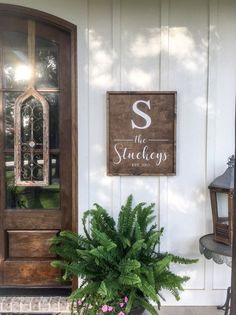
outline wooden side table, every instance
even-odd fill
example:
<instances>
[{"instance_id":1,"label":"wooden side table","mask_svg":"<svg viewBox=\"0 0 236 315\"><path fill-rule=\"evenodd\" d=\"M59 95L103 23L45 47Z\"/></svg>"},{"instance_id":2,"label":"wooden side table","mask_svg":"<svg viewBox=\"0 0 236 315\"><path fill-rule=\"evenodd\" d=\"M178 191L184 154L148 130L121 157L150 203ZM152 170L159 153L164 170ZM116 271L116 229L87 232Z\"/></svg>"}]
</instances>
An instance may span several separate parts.
<instances>
[{"instance_id":1,"label":"wooden side table","mask_svg":"<svg viewBox=\"0 0 236 315\"><path fill-rule=\"evenodd\" d=\"M223 264L224 262L227 266L231 267L232 263L232 246L227 245L220 243L214 241L214 234L207 234L200 238L199 243L199 247L200 253L204 255L206 259L213 259L214 262L218 264ZM224 310L224 315L229 315L230 310L231 294L231 288L230 286L227 290L227 294L225 304L216 308Z\"/></svg>"}]
</instances>

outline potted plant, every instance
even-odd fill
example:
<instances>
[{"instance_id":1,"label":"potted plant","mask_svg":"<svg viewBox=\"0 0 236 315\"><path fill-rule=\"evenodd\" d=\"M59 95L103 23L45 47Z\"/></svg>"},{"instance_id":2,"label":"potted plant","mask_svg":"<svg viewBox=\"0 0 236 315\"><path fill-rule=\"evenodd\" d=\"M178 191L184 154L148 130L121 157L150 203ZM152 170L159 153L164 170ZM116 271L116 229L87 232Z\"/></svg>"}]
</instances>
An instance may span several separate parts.
<instances>
[{"instance_id":1,"label":"potted plant","mask_svg":"<svg viewBox=\"0 0 236 315\"><path fill-rule=\"evenodd\" d=\"M132 208L132 198L130 194L125 205L121 207L117 224L107 211L96 203L94 209L84 212L83 220L84 236L70 231L63 231L52 240L51 251L62 258L51 265L64 271L63 279L67 280L73 277L79 277L81 282L79 288L71 294L72 305L71 314L97 314L106 313L123 315L133 313L140 313L140 309L145 309L153 315L159 314L150 301L154 302L160 308L162 296L160 292L163 288L168 290L179 300L179 291L183 290L183 283L187 281L189 277L177 275L170 270L170 263L190 264L197 261L176 256L169 253L159 253L158 248L163 229L158 230L156 224L152 224L155 219L153 213L154 204L147 205L143 202Z\"/></svg>"}]
</instances>

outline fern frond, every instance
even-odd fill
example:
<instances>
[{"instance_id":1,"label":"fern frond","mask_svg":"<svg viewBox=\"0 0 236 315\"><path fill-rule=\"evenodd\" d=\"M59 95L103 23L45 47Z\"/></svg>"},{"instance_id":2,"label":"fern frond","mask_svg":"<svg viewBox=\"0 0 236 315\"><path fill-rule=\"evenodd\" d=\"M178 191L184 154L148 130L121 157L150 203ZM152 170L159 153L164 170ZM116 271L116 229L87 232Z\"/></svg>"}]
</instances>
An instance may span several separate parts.
<instances>
[{"instance_id":1,"label":"fern frond","mask_svg":"<svg viewBox=\"0 0 236 315\"><path fill-rule=\"evenodd\" d=\"M158 297L156 292L155 289L155 285L154 287L148 283L144 277L141 277L141 285L140 283L139 288L143 293L146 298L150 298L152 300L157 303L160 303L159 297Z\"/></svg>"},{"instance_id":2,"label":"fern frond","mask_svg":"<svg viewBox=\"0 0 236 315\"><path fill-rule=\"evenodd\" d=\"M200 260L198 259L190 259L178 256L172 254L168 254L172 257L172 261L173 263L184 264L191 264L196 263Z\"/></svg>"},{"instance_id":3,"label":"fern frond","mask_svg":"<svg viewBox=\"0 0 236 315\"><path fill-rule=\"evenodd\" d=\"M124 273L129 273L135 270L140 268L141 266L140 262L136 260L132 259L125 259L121 261L119 265L119 269L121 273L126 274Z\"/></svg>"},{"instance_id":4,"label":"fern frond","mask_svg":"<svg viewBox=\"0 0 236 315\"><path fill-rule=\"evenodd\" d=\"M140 277L136 274L123 274L118 278L120 279L118 279L121 284L125 285L134 286L134 287L141 283L141 281Z\"/></svg>"},{"instance_id":5,"label":"fern frond","mask_svg":"<svg viewBox=\"0 0 236 315\"><path fill-rule=\"evenodd\" d=\"M110 239L109 238L104 232L100 232L100 231L93 227L91 230L92 237L100 244L108 251L112 250L112 249L117 247L117 244L116 244Z\"/></svg>"}]
</instances>

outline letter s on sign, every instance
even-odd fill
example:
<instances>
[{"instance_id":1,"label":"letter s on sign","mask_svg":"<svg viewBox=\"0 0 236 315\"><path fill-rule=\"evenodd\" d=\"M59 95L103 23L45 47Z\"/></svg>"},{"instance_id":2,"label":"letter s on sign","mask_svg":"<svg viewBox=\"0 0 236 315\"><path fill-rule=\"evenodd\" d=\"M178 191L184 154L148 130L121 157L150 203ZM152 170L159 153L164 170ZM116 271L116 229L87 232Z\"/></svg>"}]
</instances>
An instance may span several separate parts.
<instances>
[{"instance_id":1,"label":"letter s on sign","mask_svg":"<svg viewBox=\"0 0 236 315\"><path fill-rule=\"evenodd\" d=\"M135 128L140 129L144 129L148 128L151 124L151 117L139 109L138 106L139 103L143 103L147 105L149 109L151 109L150 100L146 101L142 100L139 100L134 103L133 104L132 108L135 113L140 116L145 120L146 124L143 126L139 126L135 124L133 120L131 120L132 128L133 129Z\"/></svg>"}]
</instances>

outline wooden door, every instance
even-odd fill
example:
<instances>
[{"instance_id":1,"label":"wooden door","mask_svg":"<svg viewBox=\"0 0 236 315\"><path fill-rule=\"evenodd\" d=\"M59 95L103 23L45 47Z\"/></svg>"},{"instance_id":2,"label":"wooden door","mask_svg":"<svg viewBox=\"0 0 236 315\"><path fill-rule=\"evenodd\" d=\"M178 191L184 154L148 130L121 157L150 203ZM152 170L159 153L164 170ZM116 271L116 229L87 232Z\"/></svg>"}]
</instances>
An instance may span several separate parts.
<instances>
[{"instance_id":1,"label":"wooden door","mask_svg":"<svg viewBox=\"0 0 236 315\"><path fill-rule=\"evenodd\" d=\"M59 282L59 271L50 266L50 262L55 258L49 251L50 239L61 230L72 229L72 211L75 220L75 200L73 196L76 186L75 173L75 145L73 140L74 126L73 120L74 110L72 104L72 85L71 80L73 63L71 59L72 49L72 38L70 33L57 26L53 26L45 21L49 18L44 14L42 20L35 11L13 10L18 14L12 14L3 4L0 8L0 153L0 287L60 287L66 285ZM40 97L38 101L33 95L25 98L19 117L14 114L16 103L20 104L19 98L27 92L32 87ZM48 176L48 183L41 185L37 184L37 177L40 172L34 170L46 164L48 158L48 167L45 168ZM44 114L40 113L41 99L48 105L47 135L42 129L42 123L38 123L39 119L45 119ZM29 141L30 134L34 137L40 133L39 141L43 142L48 138L48 156L41 154L44 149L36 148L35 139ZM21 160L20 179L22 183L16 183L16 157ZM16 134L20 129L19 138L21 142L21 151L16 151ZM30 161L29 157L33 147L35 156ZM31 171L32 178L28 176Z\"/></svg>"}]
</instances>

